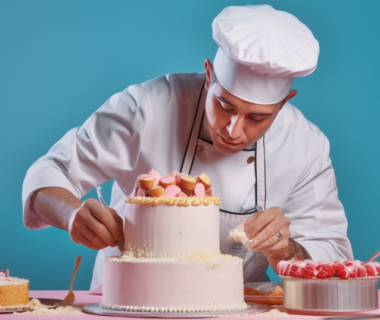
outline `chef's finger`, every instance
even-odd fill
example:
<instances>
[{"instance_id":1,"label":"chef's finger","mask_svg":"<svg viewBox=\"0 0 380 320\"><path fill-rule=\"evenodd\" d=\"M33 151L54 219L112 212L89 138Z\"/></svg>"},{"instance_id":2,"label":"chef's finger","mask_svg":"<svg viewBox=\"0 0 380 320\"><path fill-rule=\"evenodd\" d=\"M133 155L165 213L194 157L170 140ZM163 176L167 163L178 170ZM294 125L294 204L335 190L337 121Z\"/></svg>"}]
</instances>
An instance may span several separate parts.
<instances>
[{"instance_id":1,"label":"chef's finger","mask_svg":"<svg viewBox=\"0 0 380 320\"><path fill-rule=\"evenodd\" d=\"M271 237L260 244L259 244L255 247L259 250L264 250L270 248L272 249L270 250L275 250L275 246L281 241L285 242L284 243L283 245L286 246L290 235L290 233L289 231L285 229L281 229L281 230ZM285 243L286 241L286 245Z\"/></svg>"},{"instance_id":2,"label":"chef's finger","mask_svg":"<svg viewBox=\"0 0 380 320\"><path fill-rule=\"evenodd\" d=\"M89 215L86 220L85 222L85 226L86 226L90 229L100 238L108 245L105 246L115 246L117 242L117 241L104 224L100 221L93 217L93 216ZM82 231L85 232L85 230Z\"/></svg>"},{"instance_id":3,"label":"chef's finger","mask_svg":"<svg viewBox=\"0 0 380 320\"><path fill-rule=\"evenodd\" d=\"M255 221L251 224L244 230L246 235L248 239L252 239L257 236L260 231L266 227L266 226L274 221L276 217L276 213L272 210L266 210L264 213L259 215ZM279 230L282 226L279 226L278 229ZM262 241L266 239L261 239Z\"/></svg>"},{"instance_id":4,"label":"chef's finger","mask_svg":"<svg viewBox=\"0 0 380 320\"><path fill-rule=\"evenodd\" d=\"M82 244L83 245L89 248L95 250L99 250L103 248L95 244L90 240L83 235L79 233L78 233L73 236L72 234L71 236L72 240L76 243Z\"/></svg>"},{"instance_id":5,"label":"chef's finger","mask_svg":"<svg viewBox=\"0 0 380 320\"><path fill-rule=\"evenodd\" d=\"M109 234L108 237L108 241L106 241L104 240L105 236L102 234L98 234L91 229L90 227L86 226L84 226L81 231L82 235L83 235L95 244L101 247L102 248L104 248L108 246L114 247L117 245L117 241L112 239L112 238Z\"/></svg>"},{"instance_id":6,"label":"chef's finger","mask_svg":"<svg viewBox=\"0 0 380 320\"><path fill-rule=\"evenodd\" d=\"M244 231L255 222L260 215L265 211L263 210L261 210L259 211L250 217L238 228L240 232L241 231Z\"/></svg>"},{"instance_id":7,"label":"chef's finger","mask_svg":"<svg viewBox=\"0 0 380 320\"><path fill-rule=\"evenodd\" d=\"M122 220L112 208L106 208L100 204L101 203L93 199L87 199L87 205L90 210L91 214L105 226L109 231L112 235L115 240L119 241L123 239L123 235ZM115 214L118 218L114 219ZM121 219L121 224L120 222Z\"/></svg>"},{"instance_id":8,"label":"chef's finger","mask_svg":"<svg viewBox=\"0 0 380 320\"><path fill-rule=\"evenodd\" d=\"M258 233L254 238L254 244L256 248L257 248L262 245L265 241L269 241L272 244L276 242L276 236L280 239L279 235L287 237L291 236L290 235L289 227L290 223L290 220L284 216L282 215L278 216L278 214L274 220L273 220L262 229Z\"/></svg>"}]
</instances>

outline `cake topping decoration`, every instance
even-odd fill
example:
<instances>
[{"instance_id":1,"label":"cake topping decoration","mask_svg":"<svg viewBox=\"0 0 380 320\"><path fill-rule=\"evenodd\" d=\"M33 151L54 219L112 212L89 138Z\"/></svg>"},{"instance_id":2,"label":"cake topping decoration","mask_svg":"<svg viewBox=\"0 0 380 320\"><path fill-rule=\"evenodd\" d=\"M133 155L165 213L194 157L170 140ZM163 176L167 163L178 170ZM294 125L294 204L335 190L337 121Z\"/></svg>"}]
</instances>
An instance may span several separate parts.
<instances>
[{"instance_id":1,"label":"cake topping decoration","mask_svg":"<svg viewBox=\"0 0 380 320\"><path fill-rule=\"evenodd\" d=\"M3 269L2 271L1 269L0 276L0 281L11 281L15 278L14 277L10 277L9 272L9 270L7 269Z\"/></svg>"},{"instance_id":2,"label":"cake topping decoration","mask_svg":"<svg viewBox=\"0 0 380 320\"><path fill-rule=\"evenodd\" d=\"M162 197L164 194L164 190L165 190L162 186L156 185L158 186L155 186L149 189L148 192L149 196L155 198Z\"/></svg>"},{"instance_id":3,"label":"cake topping decoration","mask_svg":"<svg viewBox=\"0 0 380 320\"><path fill-rule=\"evenodd\" d=\"M198 176L194 177L175 171L170 172L167 176L163 176L152 168L148 173L142 174L138 176L132 195L126 200L126 203L151 204L151 205L160 204L187 206L191 205L196 206L203 204L209 206L212 202L216 205L220 205L220 199L214 196L214 192L212 187L210 178L204 173L202 173Z\"/></svg>"},{"instance_id":4,"label":"cake topping decoration","mask_svg":"<svg viewBox=\"0 0 380 320\"><path fill-rule=\"evenodd\" d=\"M280 261L277 266L278 272L280 276L286 276L298 278L315 279L329 279L333 277L336 277L343 280L348 279L371 277L380 276L380 262L372 262L365 265L359 261L348 261L329 263L321 261L317 262L310 260L303 261Z\"/></svg>"}]
</instances>

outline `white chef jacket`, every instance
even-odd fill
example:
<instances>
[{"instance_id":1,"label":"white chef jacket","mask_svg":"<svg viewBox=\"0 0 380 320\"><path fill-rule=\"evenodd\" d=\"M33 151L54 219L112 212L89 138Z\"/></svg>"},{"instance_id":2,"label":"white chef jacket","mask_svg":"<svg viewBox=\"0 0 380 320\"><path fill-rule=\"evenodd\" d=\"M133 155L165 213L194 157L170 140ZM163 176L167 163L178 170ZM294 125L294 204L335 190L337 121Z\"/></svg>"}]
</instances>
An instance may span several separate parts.
<instances>
[{"instance_id":1,"label":"white chef jacket","mask_svg":"<svg viewBox=\"0 0 380 320\"><path fill-rule=\"evenodd\" d=\"M204 109L206 90L202 91L205 81L205 73L169 74L138 85L134 85L114 95L81 126L70 130L42 157L29 168L24 181L22 196L23 202L24 223L27 228L34 229L49 227L30 207L29 200L33 191L46 187L59 187L67 189L79 199L93 188L109 180L114 179L110 206L116 210L120 216L124 217L124 199L131 193L137 176L153 168L164 175L174 170L181 170L188 150L190 137L194 135L194 124L199 109ZM255 203L265 208L281 207L291 222L290 227L291 237L305 248L315 261L353 260L351 245L347 237L347 222L342 204L338 198L334 171L329 156L329 142L320 130L305 118L300 111L287 102L265 135L256 145L257 149L242 151L234 155L223 155L217 153L210 142L197 138L197 145L203 147L202 152L195 152L192 162L191 173L207 172L213 181L218 180L216 189L222 201L221 233L226 232L223 220L223 216L238 225L249 216L240 215ZM245 262L244 277L246 281L264 280L267 263L263 263L263 256L252 252L227 251L232 245L222 243L227 240L221 238L221 253L250 256ZM101 283L104 257L121 253L117 248L106 248L98 252L91 288ZM231 181L231 171L239 172L246 165L245 158L251 156L256 155L254 175L242 181ZM238 201L231 193L232 188L244 195ZM259 267L249 268L248 264L260 259Z\"/></svg>"}]
</instances>

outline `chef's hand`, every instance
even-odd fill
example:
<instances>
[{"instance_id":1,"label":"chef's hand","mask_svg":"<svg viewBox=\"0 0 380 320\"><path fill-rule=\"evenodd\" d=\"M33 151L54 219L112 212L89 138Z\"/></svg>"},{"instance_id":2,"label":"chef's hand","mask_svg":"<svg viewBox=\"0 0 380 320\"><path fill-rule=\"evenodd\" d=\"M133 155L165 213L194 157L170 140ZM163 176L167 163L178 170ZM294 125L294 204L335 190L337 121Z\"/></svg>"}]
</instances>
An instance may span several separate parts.
<instances>
[{"instance_id":1,"label":"chef's hand","mask_svg":"<svg viewBox=\"0 0 380 320\"><path fill-rule=\"evenodd\" d=\"M249 249L259 251L268 256L275 256L283 254L288 249L290 233L289 229L290 221L284 214L281 208L277 207L273 207L266 210L259 211L259 212L249 218L239 227L240 231L244 231L248 239L252 240L248 245Z\"/></svg>"},{"instance_id":2,"label":"chef's hand","mask_svg":"<svg viewBox=\"0 0 380 320\"><path fill-rule=\"evenodd\" d=\"M74 212L70 220L68 229L71 239L76 243L80 243L92 249L98 250L108 246L115 247L119 241L123 240L123 221L113 208L105 208L101 203L94 199L88 199Z\"/></svg>"}]
</instances>

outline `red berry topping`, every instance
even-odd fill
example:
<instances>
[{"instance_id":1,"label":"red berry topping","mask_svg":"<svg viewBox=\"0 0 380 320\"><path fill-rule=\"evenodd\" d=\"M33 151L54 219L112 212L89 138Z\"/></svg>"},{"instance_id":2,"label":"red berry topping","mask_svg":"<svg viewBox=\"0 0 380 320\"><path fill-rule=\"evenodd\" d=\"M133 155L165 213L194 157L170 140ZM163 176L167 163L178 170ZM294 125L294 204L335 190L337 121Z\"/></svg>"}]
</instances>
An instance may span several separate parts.
<instances>
[{"instance_id":1,"label":"red berry topping","mask_svg":"<svg viewBox=\"0 0 380 320\"><path fill-rule=\"evenodd\" d=\"M322 279L327 279L332 277L335 271L334 267L329 263L323 263L325 264L321 265L319 270L317 273L316 277Z\"/></svg>"},{"instance_id":2,"label":"red berry topping","mask_svg":"<svg viewBox=\"0 0 380 320\"><path fill-rule=\"evenodd\" d=\"M289 274L289 276L298 278L302 278L303 274L304 267L304 263L300 261L296 261L298 262L293 262L290 267Z\"/></svg>"},{"instance_id":3,"label":"red berry topping","mask_svg":"<svg viewBox=\"0 0 380 320\"><path fill-rule=\"evenodd\" d=\"M305 278L310 279L315 277L316 275L316 268L314 262L310 261L306 261L306 263L303 272L303 278Z\"/></svg>"},{"instance_id":4,"label":"red berry topping","mask_svg":"<svg viewBox=\"0 0 380 320\"><path fill-rule=\"evenodd\" d=\"M367 276L376 276L377 274L377 272L376 267L374 263L369 263L364 266L366 270Z\"/></svg>"}]
</instances>

